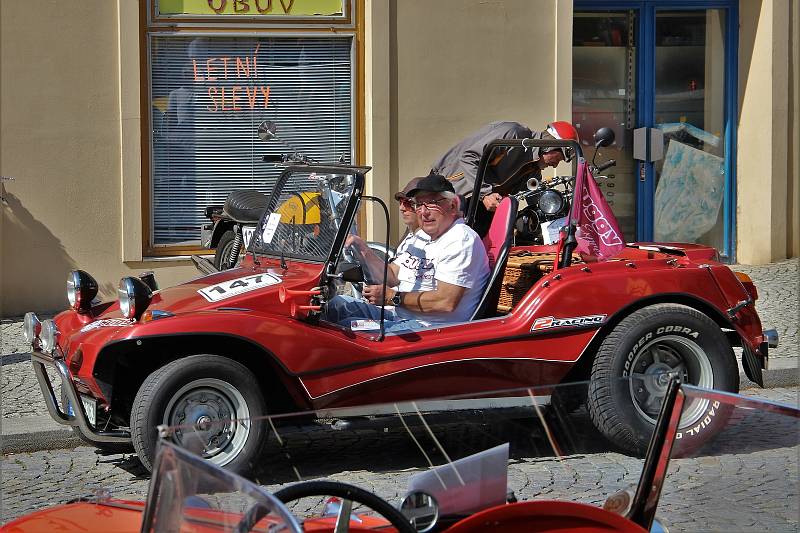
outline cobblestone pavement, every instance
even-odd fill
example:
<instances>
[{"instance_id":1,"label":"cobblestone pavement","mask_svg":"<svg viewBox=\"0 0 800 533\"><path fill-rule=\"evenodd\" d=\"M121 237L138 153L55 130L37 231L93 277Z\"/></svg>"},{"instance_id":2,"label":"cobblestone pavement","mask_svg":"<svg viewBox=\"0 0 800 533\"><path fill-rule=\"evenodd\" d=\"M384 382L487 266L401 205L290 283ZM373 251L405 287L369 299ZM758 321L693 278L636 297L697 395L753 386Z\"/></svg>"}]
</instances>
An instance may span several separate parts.
<instances>
[{"instance_id":1,"label":"cobblestone pavement","mask_svg":"<svg viewBox=\"0 0 800 533\"><path fill-rule=\"evenodd\" d=\"M796 258L761 266L733 265L732 269L749 275L757 287L759 298L756 303L756 308L765 328L774 328L779 332L780 346L770 351L770 360L785 357L798 357L800 353L798 349L798 316L800 312L800 301L798 297L798 289L800 285L800 259Z\"/></svg>"},{"instance_id":2,"label":"cobblestone pavement","mask_svg":"<svg viewBox=\"0 0 800 533\"><path fill-rule=\"evenodd\" d=\"M745 419L700 457L672 460L657 515L673 531L797 531L800 499L798 492L798 445L797 420L786 426L764 424L761 419ZM281 453L266 453L255 479L271 490L297 479L292 465L299 465L297 470L305 479L323 477L359 485L394 503L404 494L408 479L423 463L419 452L400 430L364 427L334 432L327 430L282 431L285 445ZM2 462L2 517L4 521L31 511L108 488L117 498L144 499L149 482L135 456L102 455L87 447L71 449L6 455ZM638 482L643 460L608 451L589 427L577 440L584 450L558 459L531 444L531 433L507 433L512 450L509 466L509 486L520 499L567 499L600 505L608 495ZM442 447L471 445L480 450L487 431L456 430L441 437ZM798 387L771 389L751 389L748 394L786 403L798 404ZM297 502L292 510L299 514L320 511L319 500ZM585 411L571 417L587 425ZM277 445L274 439L268 449Z\"/></svg>"}]
</instances>

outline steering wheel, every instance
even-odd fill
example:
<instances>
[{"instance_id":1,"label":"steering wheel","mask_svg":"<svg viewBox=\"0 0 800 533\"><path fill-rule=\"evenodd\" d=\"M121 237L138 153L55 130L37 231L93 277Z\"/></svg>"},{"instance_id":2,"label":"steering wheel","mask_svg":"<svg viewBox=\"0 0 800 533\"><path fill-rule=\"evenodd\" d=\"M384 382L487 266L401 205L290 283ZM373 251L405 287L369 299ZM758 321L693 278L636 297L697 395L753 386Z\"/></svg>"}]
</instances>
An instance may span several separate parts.
<instances>
[{"instance_id":1,"label":"steering wheel","mask_svg":"<svg viewBox=\"0 0 800 533\"><path fill-rule=\"evenodd\" d=\"M375 511L390 522L393 527L400 533L416 533L410 522L400 511L378 496L370 492L355 486L339 482L314 480L298 483L281 489L274 493L275 497L285 504L304 497L325 496L334 496L364 505Z\"/></svg>"}]
</instances>

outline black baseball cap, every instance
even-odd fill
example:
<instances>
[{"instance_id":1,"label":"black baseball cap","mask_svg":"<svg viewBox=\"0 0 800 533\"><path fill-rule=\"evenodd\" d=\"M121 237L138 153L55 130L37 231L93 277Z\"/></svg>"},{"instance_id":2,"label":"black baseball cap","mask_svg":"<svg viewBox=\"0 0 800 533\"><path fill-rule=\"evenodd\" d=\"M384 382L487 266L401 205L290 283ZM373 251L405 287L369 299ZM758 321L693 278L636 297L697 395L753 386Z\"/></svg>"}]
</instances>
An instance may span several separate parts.
<instances>
[{"instance_id":1,"label":"black baseball cap","mask_svg":"<svg viewBox=\"0 0 800 533\"><path fill-rule=\"evenodd\" d=\"M448 191L454 193L456 192L451 182L447 180L444 176L432 173L427 176L421 178L414 188L410 189L405 196L412 197L421 192L443 192Z\"/></svg>"},{"instance_id":2,"label":"black baseball cap","mask_svg":"<svg viewBox=\"0 0 800 533\"><path fill-rule=\"evenodd\" d=\"M415 188L418 184L423 178L421 177L415 177L410 180L401 191L396 192L394 195L395 200L400 200L409 196L409 191Z\"/></svg>"}]
</instances>

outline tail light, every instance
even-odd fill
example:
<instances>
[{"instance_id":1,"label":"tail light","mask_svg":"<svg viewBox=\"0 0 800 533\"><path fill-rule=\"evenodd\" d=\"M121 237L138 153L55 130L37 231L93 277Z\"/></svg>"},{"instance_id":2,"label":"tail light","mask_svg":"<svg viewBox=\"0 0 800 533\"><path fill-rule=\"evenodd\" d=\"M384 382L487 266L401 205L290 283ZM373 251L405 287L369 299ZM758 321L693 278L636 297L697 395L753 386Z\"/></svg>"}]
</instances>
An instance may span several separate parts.
<instances>
[{"instance_id":1,"label":"tail light","mask_svg":"<svg viewBox=\"0 0 800 533\"><path fill-rule=\"evenodd\" d=\"M734 272L737 278L744 287L747 292L752 300L755 301L758 299L758 294L757 289L751 278L747 274L740 272Z\"/></svg>"}]
</instances>

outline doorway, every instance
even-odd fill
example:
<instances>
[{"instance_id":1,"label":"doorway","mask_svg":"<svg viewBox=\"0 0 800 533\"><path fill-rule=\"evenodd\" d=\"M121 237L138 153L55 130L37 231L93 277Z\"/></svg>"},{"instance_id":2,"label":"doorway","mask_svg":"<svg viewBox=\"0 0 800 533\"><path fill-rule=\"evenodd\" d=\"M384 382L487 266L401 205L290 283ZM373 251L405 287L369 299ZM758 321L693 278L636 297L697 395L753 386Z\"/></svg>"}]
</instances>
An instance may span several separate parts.
<instances>
[{"instance_id":1,"label":"doorway","mask_svg":"<svg viewBox=\"0 0 800 533\"><path fill-rule=\"evenodd\" d=\"M616 144L600 151L604 157L617 159L617 166L607 171L608 179L598 180L628 241L690 242L714 246L727 261L734 257L735 211L735 135L736 113L735 24L738 17L734 2L699 3L656 0L620 2L576 2L573 25L573 120L583 142L590 144L594 130L605 125L615 130Z\"/></svg>"}]
</instances>

